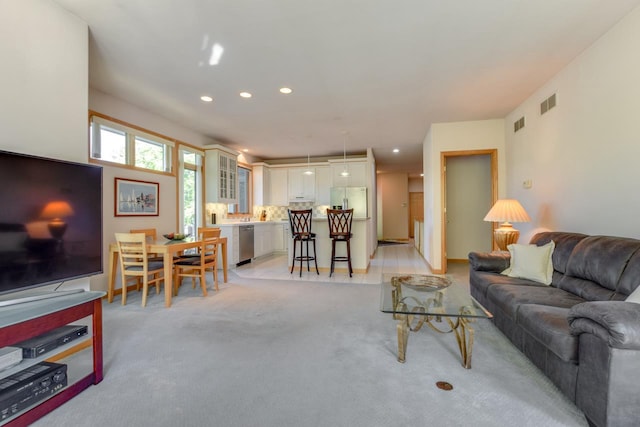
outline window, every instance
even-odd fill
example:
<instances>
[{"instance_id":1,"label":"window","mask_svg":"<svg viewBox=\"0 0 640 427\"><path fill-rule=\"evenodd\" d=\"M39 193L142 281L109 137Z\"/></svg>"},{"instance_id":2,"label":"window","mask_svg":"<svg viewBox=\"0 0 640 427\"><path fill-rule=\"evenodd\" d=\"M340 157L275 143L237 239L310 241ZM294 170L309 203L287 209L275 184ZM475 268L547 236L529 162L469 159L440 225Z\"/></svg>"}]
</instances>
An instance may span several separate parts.
<instances>
[{"instance_id":1,"label":"window","mask_svg":"<svg viewBox=\"0 0 640 427\"><path fill-rule=\"evenodd\" d=\"M237 167L238 179L238 213L250 213L251 207L250 201L251 183L251 170L243 167Z\"/></svg>"},{"instance_id":2,"label":"window","mask_svg":"<svg viewBox=\"0 0 640 427\"><path fill-rule=\"evenodd\" d=\"M202 226L202 168L204 153L194 149L181 146L179 151L180 155L179 160L179 164L180 172L179 177L180 203L181 209L179 209L180 215L179 219L183 232L186 234L196 235L198 227Z\"/></svg>"},{"instance_id":3,"label":"window","mask_svg":"<svg viewBox=\"0 0 640 427\"><path fill-rule=\"evenodd\" d=\"M173 142L158 136L97 116L92 116L90 127L90 148L91 158L97 160L132 166L143 169L161 172L172 172L172 151L174 146Z\"/></svg>"}]
</instances>

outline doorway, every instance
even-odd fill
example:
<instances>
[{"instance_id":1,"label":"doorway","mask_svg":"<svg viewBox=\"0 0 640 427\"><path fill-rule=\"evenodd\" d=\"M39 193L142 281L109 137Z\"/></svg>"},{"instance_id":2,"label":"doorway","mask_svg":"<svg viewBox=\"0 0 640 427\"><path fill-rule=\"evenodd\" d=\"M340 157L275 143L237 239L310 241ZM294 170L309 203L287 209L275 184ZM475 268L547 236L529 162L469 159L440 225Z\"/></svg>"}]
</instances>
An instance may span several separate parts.
<instances>
[{"instance_id":1,"label":"doorway","mask_svg":"<svg viewBox=\"0 0 640 427\"><path fill-rule=\"evenodd\" d=\"M452 262L466 262L468 252L473 251L491 251L493 224L482 220L497 198L497 150L473 150L471 151L445 152L441 153L442 193L442 262L443 272L447 272L447 263Z\"/></svg>"}]
</instances>

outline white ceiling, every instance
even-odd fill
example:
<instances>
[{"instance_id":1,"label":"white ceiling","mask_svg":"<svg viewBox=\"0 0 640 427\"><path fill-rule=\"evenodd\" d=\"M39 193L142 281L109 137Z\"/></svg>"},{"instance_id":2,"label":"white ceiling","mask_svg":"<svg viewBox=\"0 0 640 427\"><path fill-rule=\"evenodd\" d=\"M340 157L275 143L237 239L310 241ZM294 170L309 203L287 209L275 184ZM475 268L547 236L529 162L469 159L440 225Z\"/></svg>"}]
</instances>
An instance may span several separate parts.
<instances>
[{"instance_id":1,"label":"white ceiling","mask_svg":"<svg viewBox=\"0 0 640 427\"><path fill-rule=\"evenodd\" d=\"M127 101L229 145L264 159L342 155L345 142L348 154L373 149L379 171L421 172L422 142L431 123L504 117L636 6L639 0L228 0L54 0L89 24L90 33L90 86ZM218 65L208 65L214 43L225 49ZM277 91L284 85L295 91L286 97ZM203 103L199 97L206 94L215 98L212 103ZM250 100L238 95L243 90L254 94ZM395 146L401 149L400 155L390 153Z\"/></svg>"}]
</instances>

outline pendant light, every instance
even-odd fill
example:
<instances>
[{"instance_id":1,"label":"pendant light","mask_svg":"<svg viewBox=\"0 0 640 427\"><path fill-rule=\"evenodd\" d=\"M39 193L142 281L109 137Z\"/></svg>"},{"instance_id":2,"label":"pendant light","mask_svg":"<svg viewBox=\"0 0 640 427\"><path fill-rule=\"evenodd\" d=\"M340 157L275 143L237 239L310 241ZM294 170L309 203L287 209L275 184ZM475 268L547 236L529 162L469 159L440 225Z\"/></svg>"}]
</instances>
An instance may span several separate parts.
<instances>
[{"instance_id":1,"label":"pendant light","mask_svg":"<svg viewBox=\"0 0 640 427\"><path fill-rule=\"evenodd\" d=\"M314 173L310 166L310 156L308 152L308 156L307 169L304 173L306 175L313 175Z\"/></svg>"},{"instance_id":2,"label":"pendant light","mask_svg":"<svg viewBox=\"0 0 640 427\"><path fill-rule=\"evenodd\" d=\"M304 175L313 175L314 173L313 169L311 169L310 164L310 155L308 150L307 168L305 172L304 171ZM308 137L308 138L310 141L311 136L310 134ZM308 140L308 146L310 143Z\"/></svg>"},{"instance_id":3,"label":"pendant light","mask_svg":"<svg viewBox=\"0 0 640 427\"><path fill-rule=\"evenodd\" d=\"M347 132L343 130L343 170L340 175L345 178L349 176L350 175L347 168L346 159L346 138Z\"/></svg>"}]
</instances>

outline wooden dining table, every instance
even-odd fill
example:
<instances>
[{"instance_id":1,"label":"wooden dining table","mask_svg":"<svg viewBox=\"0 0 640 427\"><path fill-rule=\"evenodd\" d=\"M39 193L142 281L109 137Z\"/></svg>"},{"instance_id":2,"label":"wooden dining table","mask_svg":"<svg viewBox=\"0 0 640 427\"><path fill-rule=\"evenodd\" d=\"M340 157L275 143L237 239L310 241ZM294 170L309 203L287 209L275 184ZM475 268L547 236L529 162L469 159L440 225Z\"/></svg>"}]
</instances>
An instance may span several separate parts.
<instances>
[{"instance_id":1,"label":"wooden dining table","mask_svg":"<svg viewBox=\"0 0 640 427\"><path fill-rule=\"evenodd\" d=\"M201 244L201 240L194 238L188 238L181 240L169 240L163 238L147 243L147 253L162 254L164 266L164 280L165 306L170 307L172 302L173 276L173 266L174 256L188 249L199 247ZM115 283L119 254L118 244L114 242L109 245L109 268L108 289L107 298L109 303L112 303L115 290ZM220 246L223 271L223 279L226 284L227 280L227 237L218 237L218 243Z\"/></svg>"}]
</instances>

